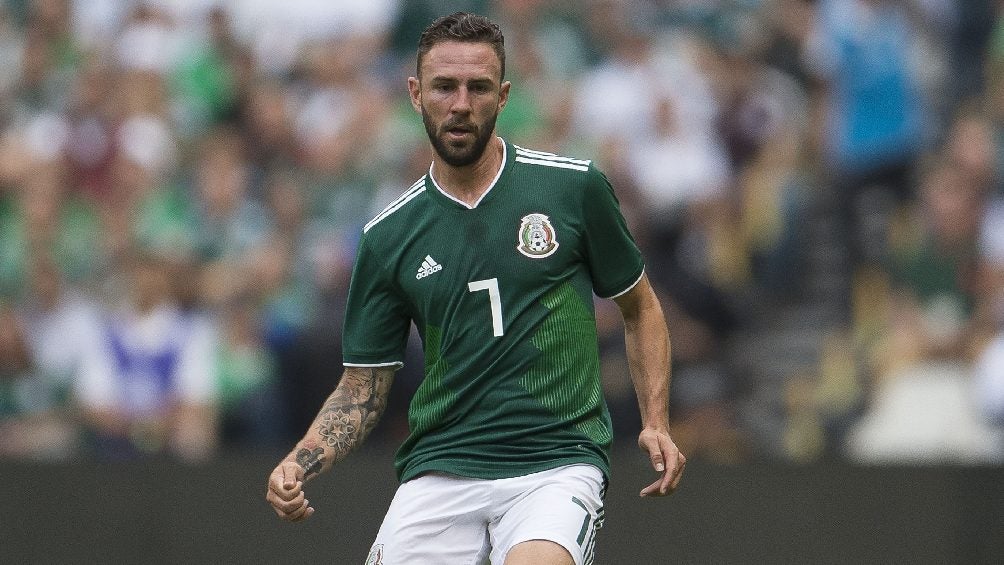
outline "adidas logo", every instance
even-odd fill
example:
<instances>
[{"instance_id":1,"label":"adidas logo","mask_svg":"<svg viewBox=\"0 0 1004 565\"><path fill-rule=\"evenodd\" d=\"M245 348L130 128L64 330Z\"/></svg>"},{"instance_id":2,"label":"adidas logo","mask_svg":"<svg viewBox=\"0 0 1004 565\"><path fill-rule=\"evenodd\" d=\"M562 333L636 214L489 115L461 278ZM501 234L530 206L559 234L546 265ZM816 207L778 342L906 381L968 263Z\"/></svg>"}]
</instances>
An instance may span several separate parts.
<instances>
[{"instance_id":1,"label":"adidas logo","mask_svg":"<svg viewBox=\"0 0 1004 565\"><path fill-rule=\"evenodd\" d=\"M416 279L421 279L442 270L443 266L427 255L420 266L416 275Z\"/></svg>"}]
</instances>

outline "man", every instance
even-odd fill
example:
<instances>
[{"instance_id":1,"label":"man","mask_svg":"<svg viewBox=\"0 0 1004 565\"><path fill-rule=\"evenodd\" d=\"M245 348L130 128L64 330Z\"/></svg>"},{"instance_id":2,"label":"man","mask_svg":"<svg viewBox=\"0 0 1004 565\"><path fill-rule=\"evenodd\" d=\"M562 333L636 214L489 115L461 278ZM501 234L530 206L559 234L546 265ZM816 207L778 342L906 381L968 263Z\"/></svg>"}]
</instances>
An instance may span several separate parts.
<instances>
[{"instance_id":1,"label":"man","mask_svg":"<svg viewBox=\"0 0 1004 565\"><path fill-rule=\"evenodd\" d=\"M416 74L408 83L412 106L421 114L436 155L428 173L365 226L349 291L344 336L344 375L306 435L269 477L267 499L283 519L301 521L314 513L303 491L303 483L343 458L370 433L385 406L395 369L399 369L412 320L423 338L426 375L409 409L410 433L394 461L401 484L375 540L367 563L404 564L446 563L565 564L591 562L596 529L601 525L612 425L601 394L592 292L615 299L624 315L629 363L644 422L639 442L659 476L640 495L663 497L677 488L686 461L668 434L669 341L663 315L608 182L589 162L522 149L495 136L495 119L507 102L511 83L504 81L504 38L496 25L481 16L459 13L437 20L421 35Z\"/></svg>"}]
</instances>

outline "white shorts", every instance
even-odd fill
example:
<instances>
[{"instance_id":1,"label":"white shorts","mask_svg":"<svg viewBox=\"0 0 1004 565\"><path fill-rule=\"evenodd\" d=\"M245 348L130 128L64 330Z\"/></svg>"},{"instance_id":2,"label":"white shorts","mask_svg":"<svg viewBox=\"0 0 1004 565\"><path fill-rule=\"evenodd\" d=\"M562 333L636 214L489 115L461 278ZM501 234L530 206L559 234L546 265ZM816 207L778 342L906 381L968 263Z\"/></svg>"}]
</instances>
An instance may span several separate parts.
<instances>
[{"instance_id":1,"label":"white shorts","mask_svg":"<svg viewBox=\"0 0 1004 565\"><path fill-rule=\"evenodd\" d=\"M489 563L501 565L510 549L518 543L531 540L550 540L566 548L577 565L592 563L596 531L602 526L604 516L603 501L605 480L600 470L589 464L575 464L515 478L492 480L473 479L438 473L424 475L400 484L370 551L367 565L481 565Z\"/></svg>"}]
</instances>

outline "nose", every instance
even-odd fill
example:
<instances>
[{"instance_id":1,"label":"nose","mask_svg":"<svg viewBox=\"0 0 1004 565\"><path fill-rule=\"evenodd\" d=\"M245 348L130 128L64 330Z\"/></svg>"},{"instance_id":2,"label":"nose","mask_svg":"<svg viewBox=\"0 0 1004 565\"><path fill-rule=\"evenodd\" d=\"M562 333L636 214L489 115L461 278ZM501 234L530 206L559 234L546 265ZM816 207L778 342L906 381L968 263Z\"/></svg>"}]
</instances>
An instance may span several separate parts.
<instances>
[{"instance_id":1,"label":"nose","mask_svg":"<svg viewBox=\"0 0 1004 565\"><path fill-rule=\"evenodd\" d=\"M470 95L468 88L465 86L460 86L456 91L450 109L452 113L469 113L471 110Z\"/></svg>"}]
</instances>

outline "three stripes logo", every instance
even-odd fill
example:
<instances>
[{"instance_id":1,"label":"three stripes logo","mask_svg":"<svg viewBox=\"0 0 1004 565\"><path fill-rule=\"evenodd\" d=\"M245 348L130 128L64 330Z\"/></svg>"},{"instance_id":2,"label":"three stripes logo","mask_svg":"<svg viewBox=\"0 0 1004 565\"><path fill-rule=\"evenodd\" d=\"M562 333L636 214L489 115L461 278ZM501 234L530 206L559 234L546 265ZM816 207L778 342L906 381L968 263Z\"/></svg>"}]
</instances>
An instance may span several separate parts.
<instances>
[{"instance_id":1,"label":"three stripes logo","mask_svg":"<svg viewBox=\"0 0 1004 565\"><path fill-rule=\"evenodd\" d=\"M421 279L442 270L443 266L435 261L431 256L427 255L420 266L416 275L416 279Z\"/></svg>"}]
</instances>

